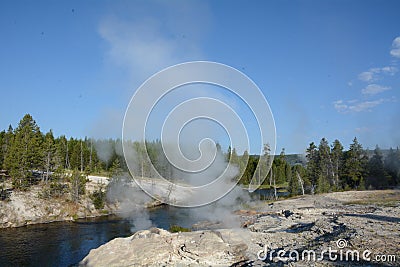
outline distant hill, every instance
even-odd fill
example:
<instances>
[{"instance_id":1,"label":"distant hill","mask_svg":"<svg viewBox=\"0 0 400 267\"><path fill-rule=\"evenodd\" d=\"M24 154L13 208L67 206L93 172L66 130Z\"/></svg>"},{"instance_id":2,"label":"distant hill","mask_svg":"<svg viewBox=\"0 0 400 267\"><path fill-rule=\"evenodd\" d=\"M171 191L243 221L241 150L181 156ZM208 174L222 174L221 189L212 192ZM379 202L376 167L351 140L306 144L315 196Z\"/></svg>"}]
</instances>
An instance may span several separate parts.
<instances>
[{"instance_id":1,"label":"distant hill","mask_svg":"<svg viewBox=\"0 0 400 267\"><path fill-rule=\"evenodd\" d=\"M289 154L284 157L286 157L286 161L292 166L298 164L300 164L304 166L306 165L306 159L305 155L301 154Z\"/></svg>"}]
</instances>

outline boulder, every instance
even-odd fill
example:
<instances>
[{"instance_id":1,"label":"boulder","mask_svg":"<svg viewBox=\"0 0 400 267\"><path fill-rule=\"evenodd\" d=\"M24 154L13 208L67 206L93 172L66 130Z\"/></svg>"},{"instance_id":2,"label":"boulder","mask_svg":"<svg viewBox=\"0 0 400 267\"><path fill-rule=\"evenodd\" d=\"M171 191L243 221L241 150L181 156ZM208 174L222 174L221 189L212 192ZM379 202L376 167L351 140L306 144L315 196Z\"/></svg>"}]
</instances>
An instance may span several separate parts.
<instances>
[{"instance_id":1,"label":"boulder","mask_svg":"<svg viewBox=\"0 0 400 267\"><path fill-rule=\"evenodd\" d=\"M117 238L98 248L91 250L89 254L81 261L80 266L169 266L229 266L247 260L245 254L247 247L244 243L240 243L240 239L229 238L225 238L221 232L217 231L202 231L179 233L171 233L165 230L157 228L151 228L153 229L140 231L130 237L124 238Z\"/></svg>"}]
</instances>

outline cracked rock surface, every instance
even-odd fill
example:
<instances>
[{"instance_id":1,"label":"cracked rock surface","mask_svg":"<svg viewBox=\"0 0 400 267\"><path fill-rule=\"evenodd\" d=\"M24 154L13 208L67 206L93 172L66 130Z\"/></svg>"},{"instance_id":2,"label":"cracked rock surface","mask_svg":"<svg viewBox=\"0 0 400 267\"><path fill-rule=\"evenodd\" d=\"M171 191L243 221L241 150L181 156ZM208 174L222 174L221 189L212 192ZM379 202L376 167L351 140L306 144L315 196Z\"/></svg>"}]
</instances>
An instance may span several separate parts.
<instances>
[{"instance_id":1,"label":"cracked rock surface","mask_svg":"<svg viewBox=\"0 0 400 267\"><path fill-rule=\"evenodd\" d=\"M384 190L382 191L358 191L338 192L313 196L309 195L270 203L260 203L251 210L241 210L234 212L242 222L244 228L236 229L203 230L184 233L173 233L157 228L141 231L128 238L117 238L102 246L91 251L80 264L86 266L400 266L400 190ZM337 259L333 260L325 256L318 260L310 261L304 258L292 259L288 256L291 251L301 252L314 250L318 259L323 250L337 250L333 255L339 257L338 239L344 242L343 252L356 250L361 253L365 250L371 251L370 260L349 261ZM259 258L259 251L264 251L267 246L267 252L282 250L286 252L278 258L275 251L274 257ZM394 255L391 261L379 262L375 260L375 255Z\"/></svg>"}]
</instances>

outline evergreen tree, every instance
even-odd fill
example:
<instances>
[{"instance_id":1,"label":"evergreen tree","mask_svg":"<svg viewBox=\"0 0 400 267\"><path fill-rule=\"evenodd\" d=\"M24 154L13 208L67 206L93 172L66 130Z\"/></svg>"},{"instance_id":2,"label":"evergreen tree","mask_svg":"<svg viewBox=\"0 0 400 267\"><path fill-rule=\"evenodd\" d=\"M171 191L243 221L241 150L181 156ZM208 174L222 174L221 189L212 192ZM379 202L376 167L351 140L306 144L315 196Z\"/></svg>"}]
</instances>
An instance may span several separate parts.
<instances>
[{"instance_id":1,"label":"evergreen tree","mask_svg":"<svg viewBox=\"0 0 400 267\"><path fill-rule=\"evenodd\" d=\"M333 184L333 188L334 190L338 190L341 186L339 183L343 170L343 147L339 140L336 139L333 143L331 151L332 165Z\"/></svg>"},{"instance_id":2,"label":"evergreen tree","mask_svg":"<svg viewBox=\"0 0 400 267\"><path fill-rule=\"evenodd\" d=\"M236 166L239 166L239 158L235 148L233 148L232 151L230 158L232 164Z\"/></svg>"},{"instance_id":3,"label":"evergreen tree","mask_svg":"<svg viewBox=\"0 0 400 267\"><path fill-rule=\"evenodd\" d=\"M391 147L386 157L384 163L385 170L390 177L389 184L392 186L398 185L400 182L400 151L398 147L396 151L394 151Z\"/></svg>"},{"instance_id":4,"label":"evergreen tree","mask_svg":"<svg viewBox=\"0 0 400 267\"><path fill-rule=\"evenodd\" d=\"M318 153L316 145L312 141L306 151L307 165L307 177L311 184L311 192L313 195L316 185L317 187L317 181L319 177L318 155Z\"/></svg>"},{"instance_id":5,"label":"evergreen tree","mask_svg":"<svg viewBox=\"0 0 400 267\"><path fill-rule=\"evenodd\" d=\"M46 183L47 183L49 179L50 173L55 171L60 165L60 159L57 154L56 151L56 147L54 137L52 132L51 130L45 135L43 145L43 168L45 173L44 174L43 178Z\"/></svg>"},{"instance_id":6,"label":"evergreen tree","mask_svg":"<svg viewBox=\"0 0 400 267\"><path fill-rule=\"evenodd\" d=\"M138 166L138 170L134 170L134 175L142 177L146 177L147 173L148 175L147 169L148 171L148 158L146 155L147 151L146 150L145 144L142 142L135 142L133 143L134 153L134 160L138 163L134 165Z\"/></svg>"},{"instance_id":7,"label":"evergreen tree","mask_svg":"<svg viewBox=\"0 0 400 267\"><path fill-rule=\"evenodd\" d=\"M317 188L318 192L322 193L323 192L329 192L330 190L330 184L333 184L332 169L332 164L330 148L328 142L325 138L322 138L319 145L318 150L318 162L319 172L317 183Z\"/></svg>"},{"instance_id":8,"label":"evergreen tree","mask_svg":"<svg viewBox=\"0 0 400 267\"><path fill-rule=\"evenodd\" d=\"M261 157L259 159L259 169L258 174L259 180L258 180L260 184L262 179L264 180L263 182L264 184L266 180L264 179L269 176L268 175L268 174L273 163L273 156L271 156L271 149L269 144L268 143L263 145L263 153ZM270 186L272 185L270 180Z\"/></svg>"},{"instance_id":9,"label":"evergreen tree","mask_svg":"<svg viewBox=\"0 0 400 267\"><path fill-rule=\"evenodd\" d=\"M58 156L60 159L60 163L63 169L70 169L68 150L68 142L67 138L63 135L55 139L56 152Z\"/></svg>"},{"instance_id":10,"label":"evergreen tree","mask_svg":"<svg viewBox=\"0 0 400 267\"><path fill-rule=\"evenodd\" d=\"M284 184L285 182L289 181L290 175L291 175L290 171L290 167L286 160L286 158L285 149L283 148L278 158L274 159L274 163L273 164L275 168L274 169L274 175L271 176L276 178L276 183L280 184Z\"/></svg>"},{"instance_id":11,"label":"evergreen tree","mask_svg":"<svg viewBox=\"0 0 400 267\"><path fill-rule=\"evenodd\" d=\"M317 192L320 193L326 193L330 191L330 186L329 182L326 178L322 173L320 173L317 182Z\"/></svg>"},{"instance_id":12,"label":"evergreen tree","mask_svg":"<svg viewBox=\"0 0 400 267\"><path fill-rule=\"evenodd\" d=\"M366 184L367 188L380 189L387 188L387 187L390 183L389 179L392 178L386 172L384 166L383 158L382 153L380 149L377 145L374 151L374 153L368 163L368 175L366 179Z\"/></svg>"},{"instance_id":13,"label":"evergreen tree","mask_svg":"<svg viewBox=\"0 0 400 267\"><path fill-rule=\"evenodd\" d=\"M309 181L306 178L306 169L300 164L295 164L292 168L291 172L292 174L290 178L289 183L288 190L291 196L292 196L302 193L300 194L305 194L305 190L307 185L309 185Z\"/></svg>"},{"instance_id":14,"label":"evergreen tree","mask_svg":"<svg viewBox=\"0 0 400 267\"><path fill-rule=\"evenodd\" d=\"M20 122L15 131L15 136L5 160L5 167L9 171L12 178L14 187L19 188L26 189L29 185L32 171L41 169L42 163L42 153L41 146L42 136L39 128L30 114L26 114Z\"/></svg>"},{"instance_id":15,"label":"evergreen tree","mask_svg":"<svg viewBox=\"0 0 400 267\"><path fill-rule=\"evenodd\" d=\"M112 177L120 175L122 172L120 161L118 157L116 157L113 162L109 170L109 177Z\"/></svg>"},{"instance_id":16,"label":"evergreen tree","mask_svg":"<svg viewBox=\"0 0 400 267\"><path fill-rule=\"evenodd\" d=\"M70 138L70 140L68 142L68 155L70 167L72 169L80 169L81 161L81 151L80 140L72 138Z\"/></svg>"},{"instance_id":17,"label":"evergreen tree","mask_svg":"<svg viewBox=\"0 0 400 267\"><path fill-rule=\"evenodd\" d=\"M253 157L250 157L248 152L246 149L243 154L240 158L240 162L239 164L240 168L240 172L243 173L242 176L243 177L240 177L239 183L246 185L248 185L249 184L253 173L255 168L254 165L254 161Z\"/></svg>"},{"instance_id":18,"label":"evergreen tree","mask_svg":"<svg viewBox=\"0 0 400 267\"><path fill-rule=\"evenodd\" d=\"M3 149L4 143L5 133L6 135L5 131L1 131L0 134L0 169L2 168L4 160L4 153Z\"/></svg>"},{"instance_id":19,"label":"evergreen tree","mask_svg":"<svg viewBox=\"0 0 400 267\"><path fill-rule=\"evenodd\" d=\"M296 174L297 171L298 173L298 166L302 166L298 164L297 164L293 166L293 172L292 170L293 175L290 176L288 186L288 191L291 196L294 196L299 194L301 189L301 183L300 183Z\"/></svg>"},{"instance_id":20,"label":"evergreen tree","mask_svg":"<svg viewBox=\"0 0 400 267\"><path fill-rule=\"evenodd\" d=\"M354 138L349 150L345 153L344 172L343 176L344 180L344 185L348 188L361 189L364 187L365 169L367 161L367 158L361 144L358 142L357 138Z\"/></svg>"},{"instance_id":21,"label":"evergreen tree","mask_svg":"<svg viewBox=\"0 0 400 267\"><path fill-rule=\"evenodd\" d=\"M77 202L79 201L80 197L80 196L85 194L85 190L86 178L79 170L75 169L69 179L70 185L70 192L72 201Z\"/></svg>"},{"instance_id":22,"label":"evergreen tree","mask_svg":"<svg viewBox=\"0 0 400 267\"><path fill-rule=\"evenodd\" d=\"M3 138L0 149L1 149L2 153L2 157L0 167L1 168L7 169L5 165L6 159L10 150L12 144L14 139L14 131L11 125L10 124L6 133L5 131Z\"/></svg>"},{"instance_id":23,"label":"evergreen tree","mask_svg":"<svg viewBox=\"0 0 400 267\"><path fill-rule=\"evenodd\" d=\"M232 149L230 145L227 150L227 152L225 156L225 160L228 162L229 162L231 157L232 151Z\"/></svg>"}]
</instances>

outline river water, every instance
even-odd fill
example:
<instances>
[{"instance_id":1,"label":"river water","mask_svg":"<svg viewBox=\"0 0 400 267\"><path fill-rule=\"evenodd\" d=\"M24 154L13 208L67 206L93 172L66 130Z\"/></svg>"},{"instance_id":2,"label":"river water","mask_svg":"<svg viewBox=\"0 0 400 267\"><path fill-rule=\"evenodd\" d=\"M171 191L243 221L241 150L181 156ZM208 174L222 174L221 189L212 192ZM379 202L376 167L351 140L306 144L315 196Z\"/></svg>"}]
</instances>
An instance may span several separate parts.
<instances>
[{"instance_id":1,"label":"river water","mask_svg":"<svg viewBox=\"0 0 400 267\"><path fill-rule=\"evenodd\" d=\"M114 216L105 216L107 217L94 218L82 220L75 222L57 222L46 224L31 225L24 227L5 229L0 229L0 266L68 266L75 265L85 257L91 249L96 248L114 238L130 236L132 224L128 221ZM187 210L183 209L165 206L160 208L154 209L149 212L154 226L166 229L169 229L170 225L177 224L184 227L189 227L196 222L187 215Z\"/></svg>"},{"instance_id":2,"label":"river water","mask_svg":"<svg viewBox=\"0 0 400 267\"><path fill-rule=\"evenodd\" d=\"M119 218L115 216L104 216L106 217L84 219L73 222L58 222L43 224L31 225L24 227L4 229L0 229L0 266L72 266L77 264L88 254L91 249L96 248L105 243L117 237L124 237L132 235L131 229L132 225L130 221ZM163 206L158 208L150 210L149 213L153 226L165 229L169 229L170 225L177 225L189 228L199 220L189 215L188 209ZM273 191L263 189L251 194L253 200L259 200L270 199L273 195Z\"/></svg>"}]
</instances>

